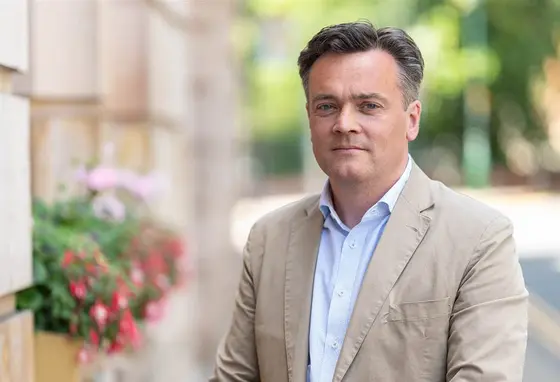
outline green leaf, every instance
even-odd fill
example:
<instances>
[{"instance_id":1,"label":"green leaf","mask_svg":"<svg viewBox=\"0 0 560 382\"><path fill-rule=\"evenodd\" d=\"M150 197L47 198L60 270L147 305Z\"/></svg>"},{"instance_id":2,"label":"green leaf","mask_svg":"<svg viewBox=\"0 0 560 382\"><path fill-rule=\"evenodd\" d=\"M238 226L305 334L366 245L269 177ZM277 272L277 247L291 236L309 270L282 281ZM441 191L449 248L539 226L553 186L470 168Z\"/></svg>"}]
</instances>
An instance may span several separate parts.
<instances>
[{"instance_id":1,"label":"green leaf","mask_svg":"<svg viewBox=\"0 0 560 382\"><path fill-rule=\"evenodd\" d=\"M48 277L48 271L45 265L41 262L35 257L33 259L33 271L35 283L39 284L44 282L47 281Z\"/></svg>"},{"instance_id":2,"label":"green leaf","mask_svg":"<svg viewBox=\"0 0 560 382\"><path fill-rule=\"evenodd\" d=\"M35 311L42 307L43 301L43 297L40 292L38 288L33 287L28 289L18 292L16 296L16 304L18 309L23 310L30 310Z\"/></svg>"}]
</instances>

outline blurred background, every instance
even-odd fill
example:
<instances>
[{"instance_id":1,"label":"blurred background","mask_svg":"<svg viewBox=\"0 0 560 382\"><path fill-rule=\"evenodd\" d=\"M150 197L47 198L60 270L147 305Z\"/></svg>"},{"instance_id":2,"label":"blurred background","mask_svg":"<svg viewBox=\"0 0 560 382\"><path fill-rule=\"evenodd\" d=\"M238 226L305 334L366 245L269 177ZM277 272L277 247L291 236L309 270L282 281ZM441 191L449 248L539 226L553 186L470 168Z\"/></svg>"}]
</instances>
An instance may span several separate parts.
<instances>
[{"instance_id":1,"label":"blurred background","mask_svg":"<svg viewBox=\"0 0 560 382\"><path fill-rule=\"evenodd\" d=\"M29 208L28 196L51 202L63 191L59 185L75 183L77 164L99 159L132 171L155 173L167 181L163 194L152 203L151 213L183 234L190 270L188 281L170 296L164 318L147 332L148 344L134 354L109 362L96 381L203 381L211 371L216 347L228 325L241 264L239 254L252 224L266 212L313 192L319 192L325 180L310 151L304 96L297 71L296 58L307 41L324 25L367 18L377 26L405 27L421 48L427 66L421 98L424 106L420 137L411 145L411 154L423 170L433 178L498 208L513 220L526 283L531 294L530 335L524 382L560 381L560 107L560 1L556 0L304 0L0 0L0 129L10 137L4 140L5 161L3 170L18 185L3 202L13 214ZM5 296L32 283L31 273L24 273L20 282L0 290ZM25 259L15 265L8 257L0 258L9 273L29 266ZM32 247L23 245L19 257L31 259ZM32 240L28 229L20 229L18 241ZM19 180L17 174L29 175L30 182Z\"/></svg>"}]
</instances>

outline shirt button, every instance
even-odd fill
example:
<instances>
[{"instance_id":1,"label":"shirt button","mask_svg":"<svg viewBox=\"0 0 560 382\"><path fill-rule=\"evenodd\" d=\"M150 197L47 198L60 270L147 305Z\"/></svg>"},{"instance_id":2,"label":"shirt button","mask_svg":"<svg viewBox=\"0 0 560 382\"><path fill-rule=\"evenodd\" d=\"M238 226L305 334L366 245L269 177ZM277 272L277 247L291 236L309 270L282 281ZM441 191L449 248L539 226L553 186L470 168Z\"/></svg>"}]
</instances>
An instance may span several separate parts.
<instances>
[{"instance_id":1,"label":"shirt button","mask_svg":"<svg viewBox=\"0 0 560 382\"><path fill-rule=\"evenodd\" d=\"M351 249L354 249L356 247L356 243L354 242L353 242L349 245Z\"/></svg>"},{"instance_id":2,"label":"shirt button","mask_svg":"<svg viewBox=\"0 0 560 382\"><path fill-rule=\"evenodd\" d=\"M345 291L343 290L339 290L337 293L339 297L343 297L345 295Z\"/></svg>"},{"instance_id":3,"label":"shirt button","mask_svg":"<svg viewBox=\"0 0 560 382\"><path fill-rule=\"evenodd\" d=\"M336 340L332 342L331 347L334 349L338 349L339 345L339 344Z\"/></svg>"}]
</instances>

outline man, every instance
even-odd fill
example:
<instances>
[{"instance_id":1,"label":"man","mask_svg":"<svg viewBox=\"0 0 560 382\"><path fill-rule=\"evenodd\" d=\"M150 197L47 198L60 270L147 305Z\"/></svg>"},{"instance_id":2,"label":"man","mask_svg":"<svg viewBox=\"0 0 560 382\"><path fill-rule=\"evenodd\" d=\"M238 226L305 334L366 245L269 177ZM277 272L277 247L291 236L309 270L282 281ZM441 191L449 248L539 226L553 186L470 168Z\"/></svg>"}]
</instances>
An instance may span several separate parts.
<instances>
[{"instance_id":1,"label":"man","mask_svg":"<svg viewBox=\"0 0 560 382\"><path fill-rule=\"evenodd\" d=\"M528 296L518 261L510 221L494 210L429 179L408 155L408 143L418 136L422 103L417 99L425 65L418 47L404 31L393 28L375 29L370 23L362 22L330 26L320 31L301 53L298 62L305 93L314 157L329 179L321 195L309 197L268 214L252 227L244 252L244 264L232 324L219 350L213 381L318 382L332 381L437 382L521 382L527 335Z\"/></svg>"}]
</instances>

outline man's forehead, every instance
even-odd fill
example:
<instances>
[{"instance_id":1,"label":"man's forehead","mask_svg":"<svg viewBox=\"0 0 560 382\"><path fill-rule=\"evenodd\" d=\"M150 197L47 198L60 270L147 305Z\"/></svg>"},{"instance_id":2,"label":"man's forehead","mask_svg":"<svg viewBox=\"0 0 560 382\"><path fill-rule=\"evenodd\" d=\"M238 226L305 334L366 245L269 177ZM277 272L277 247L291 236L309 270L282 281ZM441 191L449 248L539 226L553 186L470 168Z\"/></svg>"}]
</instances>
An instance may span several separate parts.
<instances>
[{"instance_id":1,"label":"man's forehead","mask_svg":"<svg viewBox=\"0 0 560 382\"><path fill-rule=\"evenodd\" d=\"M352 87L352 93L365 93L365 94L378 92L379 88L391 87L398 85L399 75L398 65L394 59L390 54L383 51L376 50L364 52L347 54L329 54L319 58L315 64L311 67L309 78L309 90L313 93L332 93L340 91L339 87Z\"/></svg>"}]
</instances>

